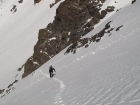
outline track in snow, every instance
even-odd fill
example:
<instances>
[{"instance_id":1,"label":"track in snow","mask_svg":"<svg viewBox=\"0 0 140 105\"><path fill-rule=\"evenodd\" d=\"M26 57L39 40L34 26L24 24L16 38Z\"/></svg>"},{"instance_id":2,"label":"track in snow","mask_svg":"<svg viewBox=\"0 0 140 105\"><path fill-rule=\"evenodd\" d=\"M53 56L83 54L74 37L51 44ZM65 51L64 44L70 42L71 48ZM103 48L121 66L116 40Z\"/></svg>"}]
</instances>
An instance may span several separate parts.
<instances>
[{"instance_id":1,"label":"track in snow","mask_svg":"<svg viewBox=\"0 0 140 105\"><path fill-rule=\"evenodd\" d=\"M52 79L54 79L58 84L59 82L60 87L59 88L59 93L56 94L55 99L55 103L53 104L57 105L61 104L59 105L66 105L64 104L63 103L62 96L61 95L64 91L66 87L64 83L62 83L64 82L58 79L53 77ZM40 73L45 76L45 77L50 78L50 76L42 72L42 70L40 70Z\"/></svg>"}]
</instances>

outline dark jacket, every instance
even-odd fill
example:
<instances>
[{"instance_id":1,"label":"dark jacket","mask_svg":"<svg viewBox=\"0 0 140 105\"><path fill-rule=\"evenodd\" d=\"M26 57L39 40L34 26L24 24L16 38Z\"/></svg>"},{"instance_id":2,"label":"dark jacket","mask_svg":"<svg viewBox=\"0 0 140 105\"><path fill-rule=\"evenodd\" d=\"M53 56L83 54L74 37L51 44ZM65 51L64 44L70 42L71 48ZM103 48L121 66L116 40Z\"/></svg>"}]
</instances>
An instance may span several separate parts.
<instances>
[{"instance_id":1,"label":"dark jacket","mask_svg":"<svg viewBox=\"0 0 140 105\"><path fill-rule=\"evenodd\" d=\"M51 71L52 73L54 69L55 72L55 69L51 66L50 66L49 70L49 74Z\"/></svg>"}]
</instances>

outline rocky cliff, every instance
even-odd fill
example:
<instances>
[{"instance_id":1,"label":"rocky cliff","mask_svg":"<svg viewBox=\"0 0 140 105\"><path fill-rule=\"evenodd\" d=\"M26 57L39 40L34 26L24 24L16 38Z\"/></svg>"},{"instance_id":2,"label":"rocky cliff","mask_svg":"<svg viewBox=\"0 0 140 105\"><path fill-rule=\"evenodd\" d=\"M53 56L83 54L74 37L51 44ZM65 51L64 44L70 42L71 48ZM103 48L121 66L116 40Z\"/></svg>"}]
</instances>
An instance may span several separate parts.
<instances>
[{"instance_id":1,"label":"rocky cliff","mask_svg":"<svg viewBox=\"0 0 140 105\"><path fill-rule=\"evenodd\" d=\"M54 21L47 26L46 28L42 29L39 30L38 37L38 41L34 47L34 52L32 56L28 59L24 66L24 73L22 76L23 78L34 71L46 62L65 48L69 45L71 44L73 45L78 42L80 38L89 32L94 29L94 25L98 23L99 21L105 17L107 13L113 11L114 9L114 7L110 6L105 9L106 10L101 10L101 7L105 1L106 0L66 0L60 4L56 11L56 15ZM37 3L41 1L42 0L35 0L36 2ZM76 48L74 47L73 49L71 46L71 50L74 49ZM69 52L68 49L67 52Z\"/></svg>"}]
</instances>

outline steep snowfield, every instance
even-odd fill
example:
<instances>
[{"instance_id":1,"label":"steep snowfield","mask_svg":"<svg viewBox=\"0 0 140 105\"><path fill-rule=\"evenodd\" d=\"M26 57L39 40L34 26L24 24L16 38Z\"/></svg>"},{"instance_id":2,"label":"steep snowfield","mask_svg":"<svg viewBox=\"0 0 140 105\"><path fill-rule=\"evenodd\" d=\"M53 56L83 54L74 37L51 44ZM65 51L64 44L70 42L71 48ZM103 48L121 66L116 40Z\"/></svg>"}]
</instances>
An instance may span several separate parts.
<instances>
[{"instance_id":1,"label":"steep snowfield","mask_svg":"<svg viewBox=\"0 0 140 105\"><path fill-rule=\"evenodd\" d=\"M106 17L100 21L100 23L95 26L95 27L99 26L103 21L104 23L104 19L105 20L109 17L113 15L115 13L116 13L117 10L119 10L124 7L130 4L131 4L132 0L122 0L124 1L120 0L106 0L106 1L101 8L101 10L105 10L108 6L114 6L115 7L115 11L112 12L106 15Z\"/></svg>"},{"instance_id":2,"label":"steep snowfield","mask_svg":"<svg viewBox=\"0 0 140 105\"><path fill-rule=\"evenodd\" d=\"M55 0L44 0L34 6L34 0L27 0L23 0L23 3L19 4L18 1L20 0L4 0L0 5L0 31L0 40L1 44L0 45L0 83L1 81L5 81L0 84L0 88L3 88L7 86L7 84L8 84L14 81L14 79L10 79L12 78L16 76L18 68L20 68L25 62L32 54L33 52L33 48L36 43L38 39L38 33L39 29L44 28L46 27L48 23L52 22L54 19L56 9L60 3L56 4L55 6L50 9L49 6L52 2L53 4ZM10 10L12 9L12 5L17 5L17 12L13 13ZM11 78L10 78L6 78L10 76L11 77Z\"/></svg>"},{"instance_id":3,"label":"steep snowfield","mask_svg":"<svg viewBox=\"0 0 140 105\"><path fill-rule=\"evenodd\" d=\"M113 35L107 34L103 37L99 43L94 43L90 44L90 46L86 48L82 48L78 49L76 54L71 54L63 55L66 49L53 58L41 67L34 73L33 73L24 79L19 80L17 84L14 84L15 89L8 95L0 99L0 104L3 105L140 105L140 76L139 78L140 72L140 53L139 55L140 49L140 41L139 43L140 37L140 11L139 13L140 7L140 1L138 1L132 5L129 5L120 10L109 18L105 20L97 27L92 31L84 37L89 37L97 33L110 21L112 21L110 24L113 29L112 34ZM49 78L48 69L51 64L57 71L52 79ZM123 24L123 27L117 32L116 29Z\"/></svg>"}]
</instances>

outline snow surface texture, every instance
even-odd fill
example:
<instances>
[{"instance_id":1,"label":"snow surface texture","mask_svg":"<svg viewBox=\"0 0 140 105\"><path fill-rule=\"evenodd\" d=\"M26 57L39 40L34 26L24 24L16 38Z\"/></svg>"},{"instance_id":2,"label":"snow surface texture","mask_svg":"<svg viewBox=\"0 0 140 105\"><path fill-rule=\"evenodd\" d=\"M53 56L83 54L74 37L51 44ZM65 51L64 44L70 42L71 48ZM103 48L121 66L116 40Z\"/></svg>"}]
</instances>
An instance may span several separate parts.
<instances>
[{"instance_id":1,"label":"snow surface texture","mask_svg":"<svg viewBox=\"0 0 140 105\"><path fill-rule=\"evenodd\" d=\"M19 81L18 84L13 85L17 87L8 95L0 99L0 104L3 105L140 105L140 76L139 78L140 72L140 53L139 55L140 49L140 41L139 43L140 37L140 11L139 13L140 7L140 1L138 1L132 5L125 7L116 13L106 20L92 31L85 36L90 37L98 32L110 21L112 21L110 24L113 29L111 37L108 33L103 37L99 43L94 43L90 44L90 46L86 48L82 48L78 49L76 54L70 54L64 55L65 50L64 50L45 64L41 67L34 73L30 75L24 79ZM48 69L51 64L56 70L56 75L50 79L49 76ZM123 24L123 27L117 32L116 29Z\"/></svg>"},{"instance_id":2,"label":"snow surface texture","mask_svg":"<svg viewBox=\"0 0 140 105\"><path fill-rule=\"evenodd\" d=\"M99 22L100 23L95 26L95 27L99 26L103 21L104 23L104 19L105 20L109 17L115 13L116 13L116 11L121 9L122 8L126 6L132 2L132 0L122 0L124 1L120 0L106 0L106 1L101 8L100 12L101 10L105 10L108 6L114 6L115 7L115 11L111 12L112 13L107 14L107 16Z\"/></svg>"}]
</instances>

